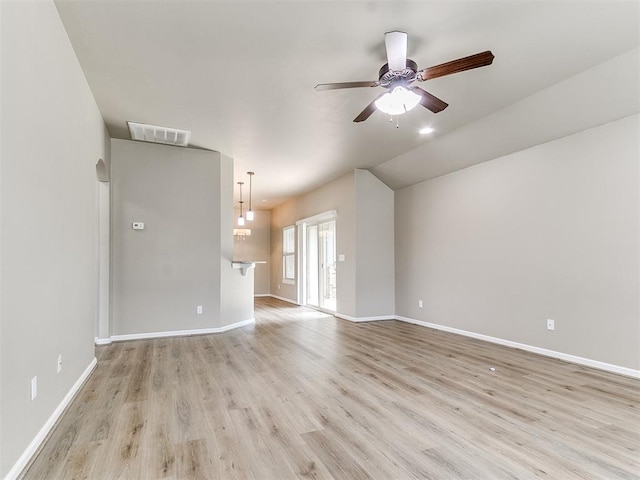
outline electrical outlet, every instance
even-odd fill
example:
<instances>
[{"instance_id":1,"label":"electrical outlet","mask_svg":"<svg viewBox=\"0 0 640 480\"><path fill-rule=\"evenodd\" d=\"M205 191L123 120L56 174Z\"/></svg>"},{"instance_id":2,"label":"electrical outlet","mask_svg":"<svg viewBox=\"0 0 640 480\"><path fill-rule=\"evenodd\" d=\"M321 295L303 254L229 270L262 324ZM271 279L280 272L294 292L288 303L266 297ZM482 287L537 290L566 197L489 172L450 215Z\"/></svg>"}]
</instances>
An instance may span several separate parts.
<instances>
[{"instance_id":1,"label":"electrical outlet","mask_svg":"<svg viewBox=\"0 0 640 480\"><path fill-rule=\"evenodd\" d=\"M280 290L281 286L279 283L277 286L278 290Z\"/></svg>"},{"instance_id":2,"label":"electrical outlet","mask_svg":"<svg viewBox=\"0 0 640 480\"><path fill-rule=\"evenodd\" d=\"M547 319L547 325L546 329L551 331L555 330L555 321L552 319Z\"/></svg>"},{"instance_id":3,"label":"electrical outlet","mask_svg":"<svg viewBox=\"0 0 640 480\"><path fill-rule=\"evenodd\" d=\"M62 370L62 354L59 354L57 360L57 373L60 373Z\"/></svg>"},{"instance_id":4,"label":"electrical outlet","mask_svg":"<svg viewBox=\"0 0 640 480\"><path fill-rule=\"evenodd\" d=\"M199 315L203 313L203 307L202 305L198 305L196 308L196 313Z\"/></svg>"},{"instance_id":5,"label":"electrical outlet","mask_svg":"<svg viewBox=\"0 0 640 480\"><path fill-rule=\"evenodd\" d=\"M418 306L419 308L423 308L423 302L422 300L418 300Z\"/></svg>"},{"instance_id":6,"label":"electrical outlet","mask_svg":"<svg viewBox=\"0 0 640 480\"><path fill-rule=\"evenodd\" d=\"M37 376L35 376L31 379L30 388L30 401L34 401L37 396Z\"/></svg>"}]
</instances>

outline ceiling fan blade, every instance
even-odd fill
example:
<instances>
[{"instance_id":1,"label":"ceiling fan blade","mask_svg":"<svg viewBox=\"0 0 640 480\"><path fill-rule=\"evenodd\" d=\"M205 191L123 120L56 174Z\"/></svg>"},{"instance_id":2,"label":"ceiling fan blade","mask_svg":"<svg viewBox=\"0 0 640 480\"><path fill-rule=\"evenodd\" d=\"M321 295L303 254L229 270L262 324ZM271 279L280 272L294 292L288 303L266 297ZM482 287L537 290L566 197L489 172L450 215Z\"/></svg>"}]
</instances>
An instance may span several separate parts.
<instances>
[{"instance_id":1,"label":"ceiling fan blade","mask_svg":"<svg viewBox=\"0 0 640 480\"><path fill-rule=\"evenodd\" d=\"M388 66L390 70L395 71L403 70L406 68L407 54L407 33L398 31L393 31L385 33L385 45L386 49Z\"/></svg>"},{"instance_id":2,"label":"ceiling fan blade","mask_svg":"<svg viewBox=\"0 0 640 480\"><path fill-rule=\"evenodd\" d=\"M353 121L354 122L361 122L367 120L372 114L376 109L375 102L387 92L384 92L376 97L373 101L369 104L365 108Z\"/></svg>"},{"instance_id":3,"label":"ceiling fan blade","mask_svg":"<svg viewBox=\"0 0 640 480\"><path fill-rule=\"evenodd\" d=\"M423 81L452 74L492 64L494 56L490 50L477 54L455 60L438 65L426 68L418 72L417 76L417 80Z\"/></svg>"},{"instance_id":4,"label":"ceiling fan blade","mask_svg":"<svg viewBox=\"0 0 640 480\"><path fill-rule=\"evenodd\" d=\"M363 81L359 82L347 82L337 83L319 84L315 86L316 91L339 89L351 88L366 87L374 87L379 86L379 81Z\"/></svg>"},{"instance_id":5,"label":"ceiling fan blade","mask_svg":"<svg viewBox=\"0 0 640 480\"><path fill-rule=\"evenodd\" d=\"M448 104L440 99L422 89L415 86L410 88L410 90L421 96L420 104L422 105L434 113L437 113L447 108Z\"/></svg>"}]
</instances>

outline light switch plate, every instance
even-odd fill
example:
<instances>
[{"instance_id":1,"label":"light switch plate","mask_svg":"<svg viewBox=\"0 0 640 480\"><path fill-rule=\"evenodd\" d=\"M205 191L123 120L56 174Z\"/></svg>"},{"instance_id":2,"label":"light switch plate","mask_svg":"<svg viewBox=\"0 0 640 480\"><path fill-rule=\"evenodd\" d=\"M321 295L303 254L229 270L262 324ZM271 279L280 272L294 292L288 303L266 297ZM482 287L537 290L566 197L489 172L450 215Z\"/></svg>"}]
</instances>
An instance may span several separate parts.
<instances>
[{"instance_id":1,"label":"light switch plate","mask_svg":"<svg viewBox=\"0 0 640 480\"><path fill-rule=\"evenodd\" d=\"M133 222L132 227L135 230L144 230L144 222Z\"/></svg>"}]
</instances>

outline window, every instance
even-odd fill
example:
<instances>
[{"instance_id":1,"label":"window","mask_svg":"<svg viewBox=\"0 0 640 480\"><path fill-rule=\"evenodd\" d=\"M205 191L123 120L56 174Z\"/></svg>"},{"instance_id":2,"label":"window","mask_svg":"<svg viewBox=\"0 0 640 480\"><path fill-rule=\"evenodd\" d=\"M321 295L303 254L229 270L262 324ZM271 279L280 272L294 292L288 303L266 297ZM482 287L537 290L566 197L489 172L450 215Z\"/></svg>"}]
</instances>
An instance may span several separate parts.
<instances>
[{"instance_id":1,"label":"window","mask_svg":"<svg viewBox=\"0 0 640 480\"><path fill-rule=\"evenodd\" d=\"M290 226L283 229L283 240L282 244L283 252L283 283L295 283L295 226Z\"/></svg>"}]
</instances>

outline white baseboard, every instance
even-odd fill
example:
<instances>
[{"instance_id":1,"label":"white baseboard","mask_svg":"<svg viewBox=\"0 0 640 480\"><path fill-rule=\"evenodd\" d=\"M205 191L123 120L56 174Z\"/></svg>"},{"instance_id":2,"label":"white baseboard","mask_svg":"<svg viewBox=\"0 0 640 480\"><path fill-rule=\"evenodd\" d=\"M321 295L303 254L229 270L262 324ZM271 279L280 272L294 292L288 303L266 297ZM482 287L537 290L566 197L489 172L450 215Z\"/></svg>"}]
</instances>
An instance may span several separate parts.
<instances>
[{"instance_id":1,"label":"white baseboard","mask_svg":"<svg viewBox=\"0 0 640 480\"><path fill-rule=\"evenodd\" d=\"M208 334L217 333L223 333L228 331L255 323L255 318L250 318L252 319L245 320L221 327L215 327L203 329L181 330L176 331L154 332L130 334L116 335L111 336L110 340L114 342L134 340L162 338L166 337L187 336Z\"/></svg>"},{"instance_id":2,"label":"white baseboard","mask_svg":"<svg viewBox=\"0 0 640 480\"><path fill-rule=\"evenodd\" d=\"M297 302L287 298L278 296L273 294L269 294L270 297L283 301L296 305L300 306Z\"/></svg>"},{"instance_id":3,"label":"white baseboard","mask_svg":"<svg viewBox=\"0 0 640 480\"><path fill-rule=\"evenodd\" d=\"M635 378L640 378L640 370L633 369L586 358L529 345L486 335L423 321L401 316L395 316L396 320L448 332L501 345L519 349L569 362Z\"/></svg>"},{"instance_id":4,"label":"white baseboard","mask_svg":"<svg viewBox=\"0 0 640 480\"><path fill-rule=\"evenodd\" d=\"M254 294L254 297L269 297L272 295L270 294Z\"/></svg>"},{"instance_id":5,"label":"white baseboard","mask_svg":"<svg viewBox=\"0 0 640 480\"><path fill-rule=\"evenodd\" d=\"M95 356L85 370L71 388L54 411L16 462L4 478L4 480L16 480L22 471L28 464L58 420L97 365L97 360Z\"/></svg>"},{"instance_id":6,"label":"white baseboard","mask_svg":"<svg viewBox=\"0 0 640 480\"><path fill-rule=\"evenodd\" d=\"M395 315L378 316L360 317L354 317L336 312L334 315L335 317L357 323L362 322L368 322L388 320L393 320L396 318Z\"/></svg>"},{"instance_id":7,"label":"white baseboard","mask_svg":"<svg viewBox=\"0 0 640 480\"><path fill-rule=\"evenodd\" d=\"M111 338L101 338L95 337L95 345L97 346L110 345L112 342Z\"/></svg>"}]
</instances>

